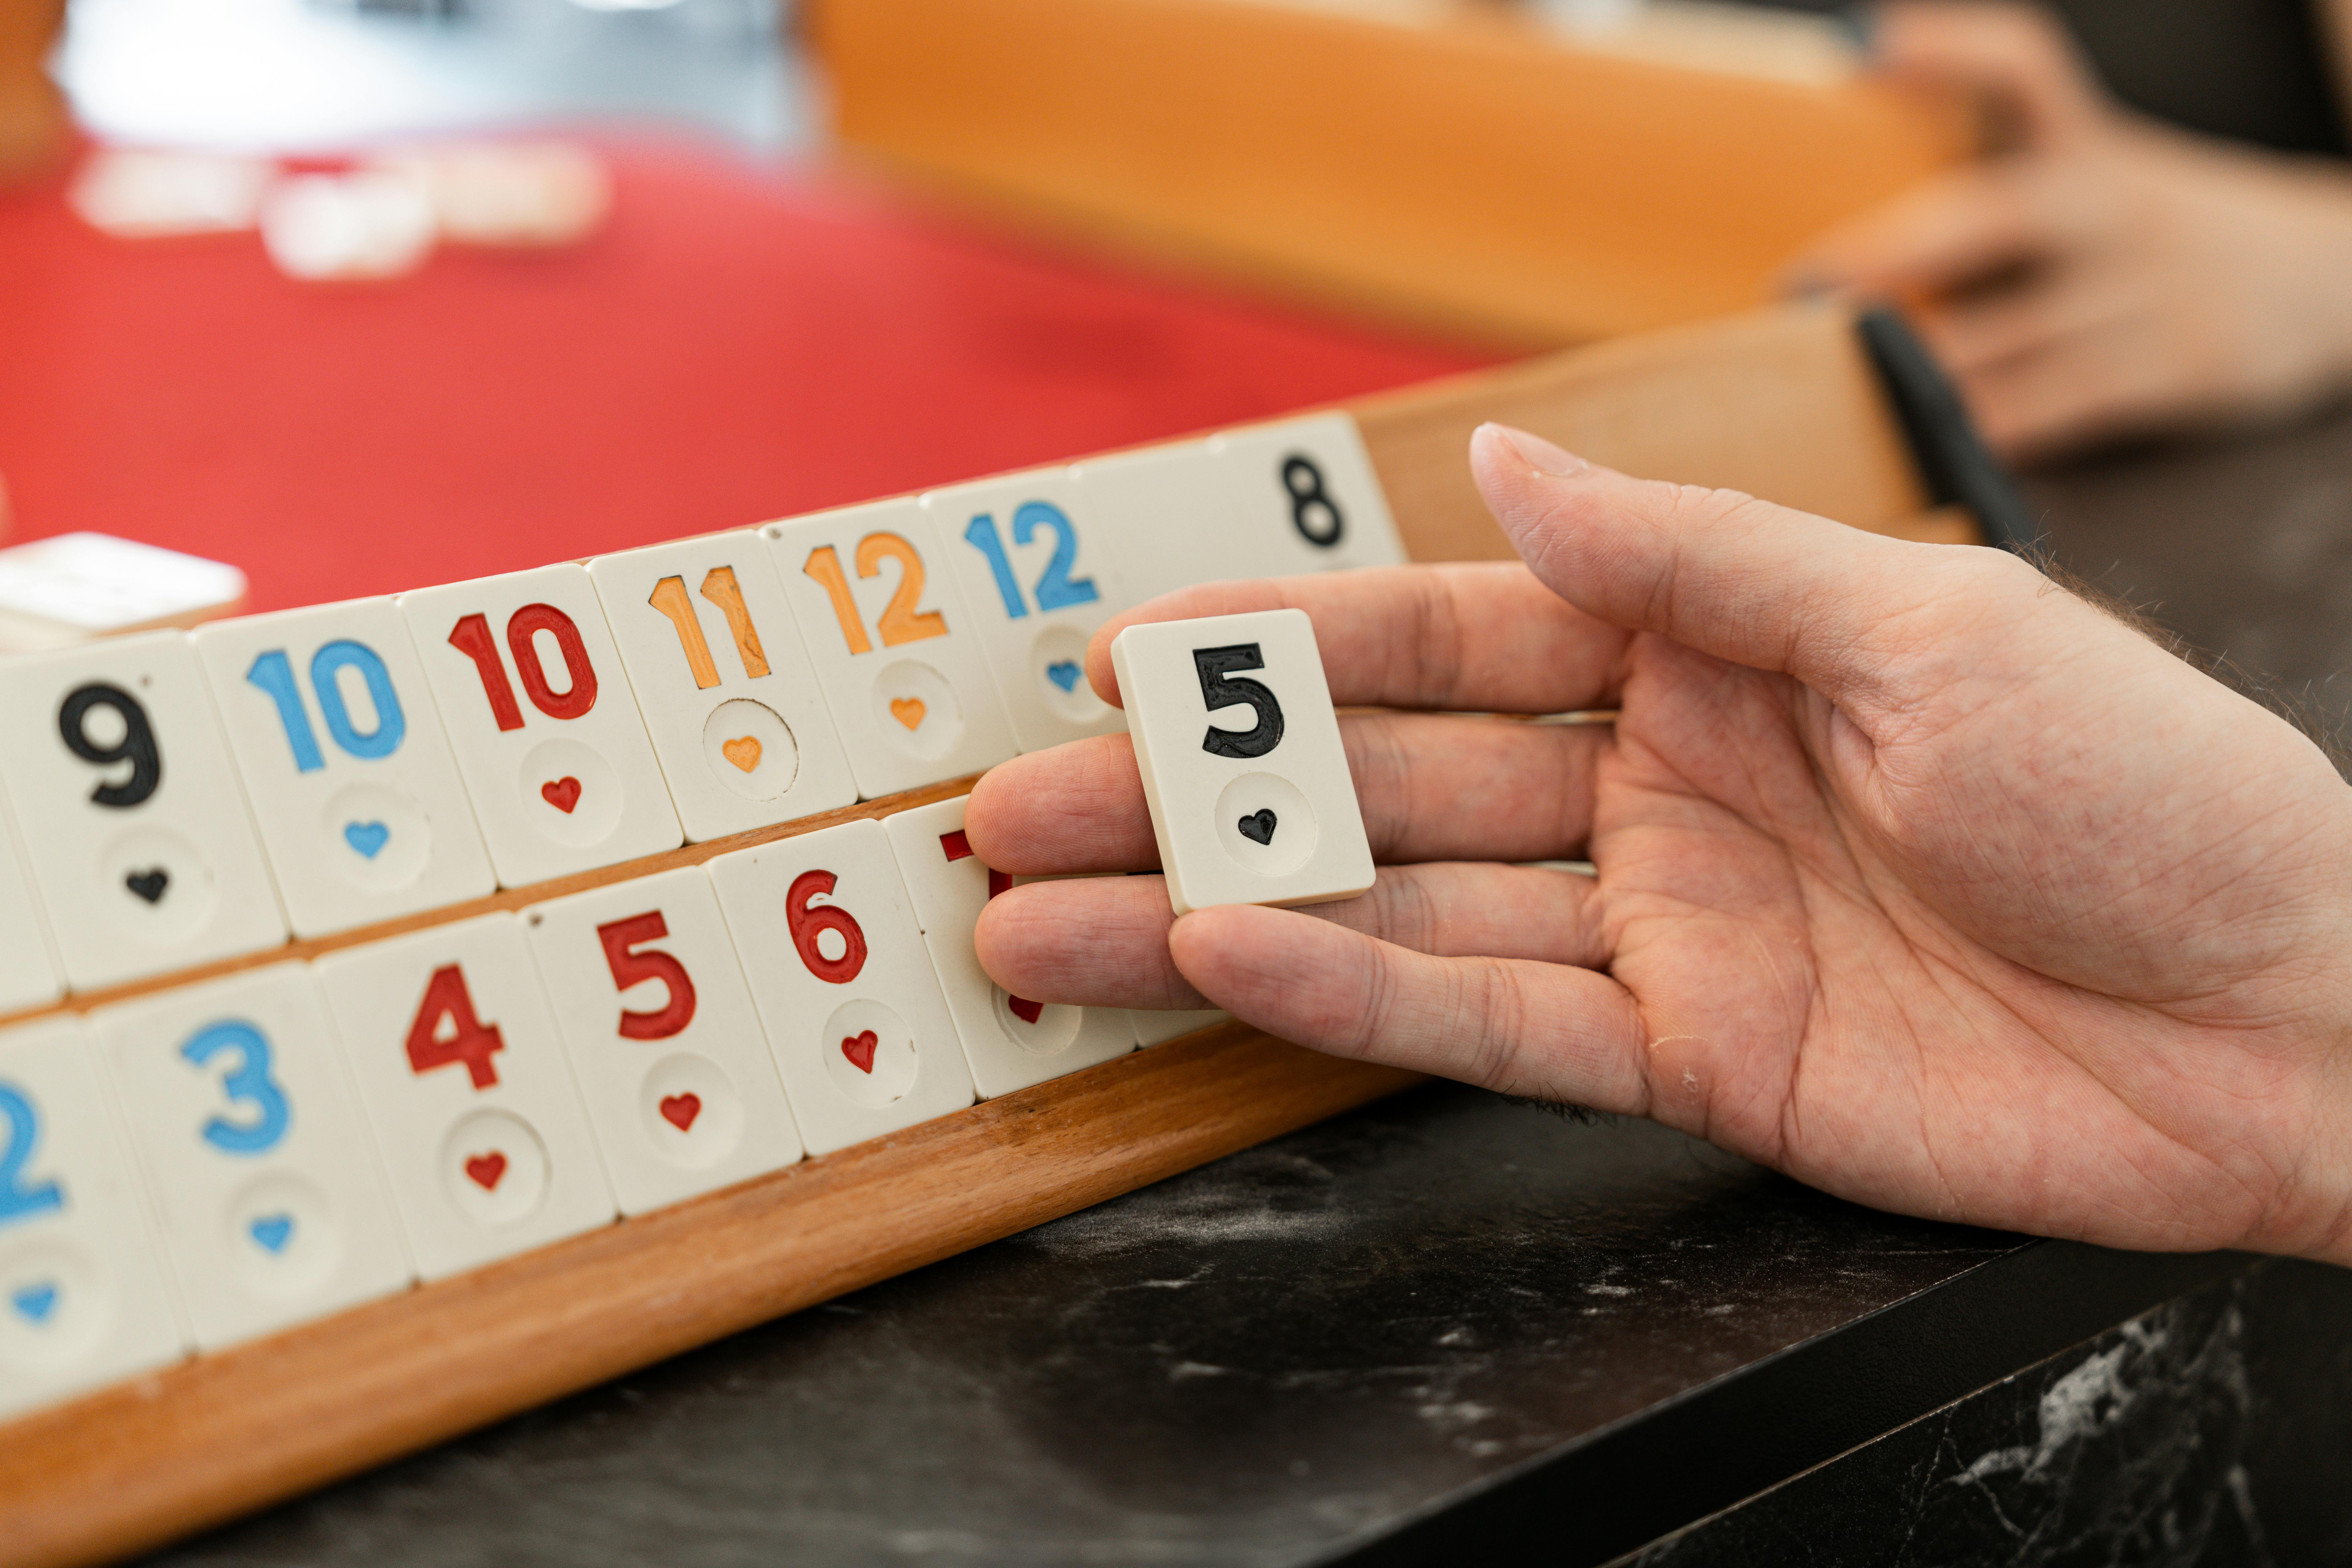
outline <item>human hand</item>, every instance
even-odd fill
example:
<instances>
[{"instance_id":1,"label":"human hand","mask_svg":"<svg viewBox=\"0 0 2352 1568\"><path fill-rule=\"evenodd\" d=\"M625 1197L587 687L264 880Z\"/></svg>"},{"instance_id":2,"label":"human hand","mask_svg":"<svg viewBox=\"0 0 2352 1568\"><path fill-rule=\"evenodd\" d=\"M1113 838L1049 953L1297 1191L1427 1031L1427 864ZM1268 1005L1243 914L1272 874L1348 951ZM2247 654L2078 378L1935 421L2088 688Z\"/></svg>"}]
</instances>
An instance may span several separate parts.
<instances>
[{"instance_id":1,"label":"human hand","mask_svg":"<svg viewBox=\"0 0 2352 1568\"><path fill-rule=\"evenodd\" d=\"M2006 130L2008 146L1991 159L1948 173L1825 235L1790 268L1792 286L1895 300L1910 306L1925 338L1955 378L1990 443L2021 459L2164 427L2256 416L2293 408L2352 382L2352 175L2329 163L2245 149L2167 129L2127 113L2105 96L2057 24L2039 10L2002 4L1891 4L1874 13L1873 52L1882 73L1896 81L1976 91Z\"/></svg>"},{"instance_id":2,"label":"human hand","mask_svg":"<svg viewBox=\"0 0 2352 1568\"><path fill-rule=\"evenodd\" d=\"M2001 552L1894 542L1738 495L1631 479L1490 425L1472 443L1478 482L1528 563L1414 567L1187 589L1108 623L1089 648L1088 679L1116 701L1108 643L1128 623L1296 605L1313 616L1335 701L1406 710L1343 716L1343 730L1381 879L1364 898L1306 910L1219 906L1172 921L1161 879L1131 876L1023 884L991 902L976 933L982 963L1009 992L1046 1001L1150 1007L1216 1005L1288 1040L1548 1100L1655 1118L1838 1194L1908 1213L2144 1248L2244 1247L2352 1259L2352 792L2304 735ZM989 773L971 795L966 831L989 865L1019 875L1138 870L1158 863L1130 742L1118 734L1022 757ZM1534 726L1442 711L1546 712L1617 708L1614 726ZM1595 862L1598 879L1509 863L1579 856Z\"/></svg>"}]
</instances>

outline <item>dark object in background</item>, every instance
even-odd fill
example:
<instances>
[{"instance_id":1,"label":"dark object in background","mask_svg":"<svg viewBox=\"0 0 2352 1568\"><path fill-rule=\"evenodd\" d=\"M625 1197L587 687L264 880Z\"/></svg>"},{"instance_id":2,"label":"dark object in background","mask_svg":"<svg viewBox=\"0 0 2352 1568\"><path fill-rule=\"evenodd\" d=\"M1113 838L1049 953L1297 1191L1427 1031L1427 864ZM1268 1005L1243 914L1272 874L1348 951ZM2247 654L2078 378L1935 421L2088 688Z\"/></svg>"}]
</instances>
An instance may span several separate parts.
<instances>
[{"instance_id":1,"label":"dark object in background","mask_svg":"<svg viewBox=\"0 0 2352 1568\"><path fill-rule=\"evenodd\" d=\"M1884 306L1865 312L1856 321L1857 331L1900 422L1934 506L1961 505L1974 516L1989 545L2017 551L2032 544L2038 532L2034 518L2008 473L1979 437L1954 386L1900 314Z\"/></svg>"},{"instance_id":2,"label":"dark object in background","mask_svg":"<svg viewBox=\"0 0 2352 1568\"><path fill-rule=\"evenodd\" d=\"M2330 51L2315 0L2043 0L2068 26L2116 97L2134 109L2186 129L2284 151L2344 156L2351 152L2340 93L2329 68ZM1854 9L1841 0L1753 0L1778 8L1825 13Z\"/></svg>"}]
</instances>

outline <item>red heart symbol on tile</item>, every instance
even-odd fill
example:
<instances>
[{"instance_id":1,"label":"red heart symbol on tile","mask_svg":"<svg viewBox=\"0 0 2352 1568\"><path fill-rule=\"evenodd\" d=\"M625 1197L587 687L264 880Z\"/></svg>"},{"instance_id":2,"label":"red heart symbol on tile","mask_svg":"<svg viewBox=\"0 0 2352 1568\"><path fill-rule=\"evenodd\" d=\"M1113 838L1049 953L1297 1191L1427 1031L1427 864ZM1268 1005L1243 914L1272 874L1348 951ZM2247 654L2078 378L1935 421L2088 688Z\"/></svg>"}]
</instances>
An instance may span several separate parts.
<instances>
[{"instance_id":1,"label":"red heart symbol on tile","mask_svg":"<svg viewBox=\"0 0 2352 1568\"><path fill-rule=\"evenodd\" d=\"M1024 1022L1033 1025L1036 1024L1042 1013L1042 1004L1015 996L1008 996L1009 1010Z\"/></svg>"},{"instance_id":2,"label":"red heart symbol on tile","mask_svg":"<svg viewBox=\"0 0 2352 1568\"><path fill-rule=\"evenodd\" d=\"M702 1108L702 1102L698 1095L689 1092L664 1098L659 1103L660 1114L682 1131L689 1131Z\"/></svg>"},{"instance_id":3,"label":"red heart symbol on tile","mask_svg":"<svg viewBox=\"0 0 2352 1568\"><path fill-rule=\"evenodd\" d=\"M494 1190L508 1170L508 1161L503 1152L495 1152L469 1157L465 1163L466 1173L471 1180L487 1190Z\"/></svg>"},{"instance_id":4,"label":"red heart symbol on tile","mask_svg":"<svg viewBox=\"0 0 2352 1568\"><path fill-rule=\"evenodd\" d=\"M542 784L541 792L543 799L559 810L568 815L574 810L582 794L582 784L576 778L568 775L561 779Z\"/></svg>"},{"instance_id":5,"label":"red heart symbol on tile","mask_svg":"<svg viewBox=\"0 0 2352 1568\"><path fill-rule=\"evenodd\" d=\"M845 1058L861 1071L870 1075L879 1038L875 1030L867 1029L854 1037L845 1037L841 1043L841 1048Z\"/></svg>"}]
</instances>

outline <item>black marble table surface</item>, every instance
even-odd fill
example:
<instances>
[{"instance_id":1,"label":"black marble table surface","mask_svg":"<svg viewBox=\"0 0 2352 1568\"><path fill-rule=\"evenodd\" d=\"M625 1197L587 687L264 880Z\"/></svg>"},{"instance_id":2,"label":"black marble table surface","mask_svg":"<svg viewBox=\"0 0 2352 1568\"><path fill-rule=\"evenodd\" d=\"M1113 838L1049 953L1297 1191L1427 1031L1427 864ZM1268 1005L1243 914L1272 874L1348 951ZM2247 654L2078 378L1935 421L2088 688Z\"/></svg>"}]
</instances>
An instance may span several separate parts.
<instances>
[{"instance_id":1,"label":"black marble table surface","mask_svg":"<svg viewBox=\"0 0 2352 1568\"><path fill-rule=\"evenodd\" d=\"M2235 1323L2250 1310L2211 1292L2299 1289L2240 1259L2139 1259L1884 1215L1835 1201L1652 1125L1578 1121L1454 1086L1429 1087L633 1376L188 1543L156 1560L174 1564L433 1564L1304 1563L1332 1560L1599 1562L1658 1540L1643 1562L1815 1561L1807 1553L1751 1552L1718 1510L1803 1545L1809 1509L1857 1486L1854 1454L1907 1454L1965 1418L1990 1434L2032 1422L2072 1373L2058 1352L2097 1358L2102 1330L2144 1346L2164 1311ZM2352 686L2333 677L2352 651L2352 414L2263 435L2124 453L2028 482L2057 559L2340 722ZM1961 1396L2035 1367L2009 1384L2023 1405L1993 1408ZM1895 1560L1870 1543L1818 1561Z\"/></svg>"}]
</instances>

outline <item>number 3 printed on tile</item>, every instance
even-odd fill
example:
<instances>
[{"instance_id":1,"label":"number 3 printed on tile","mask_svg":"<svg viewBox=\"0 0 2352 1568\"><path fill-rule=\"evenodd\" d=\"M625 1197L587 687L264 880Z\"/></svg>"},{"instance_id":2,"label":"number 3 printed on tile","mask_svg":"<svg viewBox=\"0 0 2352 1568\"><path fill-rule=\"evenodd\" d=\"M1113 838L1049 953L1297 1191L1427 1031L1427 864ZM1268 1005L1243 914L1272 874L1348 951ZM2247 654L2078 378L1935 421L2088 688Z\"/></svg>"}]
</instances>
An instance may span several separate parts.
<instances>
[{"instance_id":1,"label":"number 3 printed on tile","mask_svg":"<svg viewBox=\"0 0 2352 1568\"><path fill-rule=\"evenodd\" d=\"M221 1079L221 1088L232 1106L251 1106L251 1120L236 1121L216 1115L207 1120L201 1131L205 1142L223 1152L247 1156L262 1155L283 1141L290 1123L290 1108L286 1095L272 1076L272 1049L267 1037L250 1023L231 1020L208 1026L182 1046L180 1054L192 1066L203 1069L224 1051L236 1053L236 1062Z\"/></svg>"}]
</instances>

